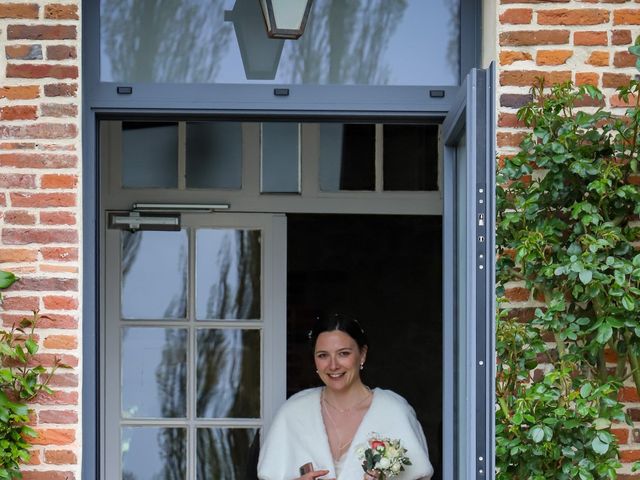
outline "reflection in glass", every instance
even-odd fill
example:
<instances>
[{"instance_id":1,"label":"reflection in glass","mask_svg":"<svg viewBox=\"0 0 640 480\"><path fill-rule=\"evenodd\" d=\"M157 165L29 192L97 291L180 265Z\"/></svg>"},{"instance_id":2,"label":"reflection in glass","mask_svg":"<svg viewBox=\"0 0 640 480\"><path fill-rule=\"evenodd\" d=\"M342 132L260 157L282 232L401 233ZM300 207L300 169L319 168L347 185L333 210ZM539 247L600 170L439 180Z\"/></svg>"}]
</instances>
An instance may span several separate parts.
<instances>
[{"instance_id":1,"label":"reflection in glass","mask_svg":"<svg viewBox=\"0 0 640 480\"><path fill-rule=\"evenodd\" d=\"M198 329L197 334L197 356L196 360L197 386L197 416L203 418L260 418L260 332L256 330L222 329Z\"/></svg>"},{"instance_id":2,"label":"reflection in glass","mask_svg":"<svg viewBox=\"0 0 640 480\"><path fill-rule=\"evenodd\" d=\"M383 167L384 191L414 191L437 190L438 158L438 125L384 125L383 132Z\"/></svg>"},{"instance_id":3,"label":"reflection in glass","mask_svg":"<svg viewBox=\"0 0 640 480\"><path fill-rule=\"evenodd\" d=\"M375 124L320 124L320 187L322 191L332 192L342 190L352 190L371 191L375 189Z\"/></svg>"},{"instance_id":4,"label":"reflection in glass","mask_svg":"<svg viewBox=\"0 0 640 480\"><path fill-rule=\"evenodd\" d=\"M139 122L122 122L122 187L137 188L176 188L178 183L178 130L177 123Z\"/></svg>"},{"instance_id":5,"label":"reflection in glass","mask_svg":"<svg viewBox=\"0 0 640 480\"><path fill-rule=\"evenodd\" d=\"M262 149L261 164L261 192L299 193L300 189L299 146L299 128L297 123L285 123L274 122L262 124L261 145Z\"/></svg>"},{"instance_id":6,"label":"reflection in glass","mask_svg":"<svg viewBox=\"0 0 640 480\"><path fill-rule=\"evenodd\" d=\"M186 416L187 338L187 329L131 327L122 328L121 363L121 373L122 417L127 418L174 418Z\"/></svg>"},{"instance_id":7,"label":"reflection in glass","mask_svg":"<svg viewBox=\"0 0 640 480\"><path fill-rule=\"evenodd\" d=\"M258 429L230 428L202 428L197 430L197 480L232 480L249 478L246 472L248 461L249 452L256 433Z\"/></svg>"},{"instance_id":8,"label":"reflection in glass","mask_svg":"<svg viewBox=\"0 0 640 480\"><path fill-rule=\"evenodd\" d=\"M261 243L260 230L222 229L199 229L196 233L196 314L197 320L212 319L259 319L261 315L260 287L261 265Z\"/></svg>"},{"instance_id":9,"label":"reflection in glass","mask_svg":"<svg viewBox=\"0 0 640 480\"><path fill-rule=\"evenodd\" d=\"M122 284L121 301L122 317L128 319L173 319L186 317L187 291L187 232L183 230L178 232L148 231L131 233L122 232Z\"/></svg>"},{"instance_id":10,"label":"reflection in glass","mask_svg":"<svg viewBox=\"0 0 640 480\"><path fill-rule=\"evenodd\" d=\"M122 480L186 480L186 430L181 428L133 427L122 428L121 439L122 465Z\"/></svg>"},{"instance_id":11,"label":"reflection in glass","mask_svg":"<svg viewBox=\"0 0 640 480\"><path fill-rule=\"evenodd\" d=\"M314 0L304 36L294 41L269 40L264 33L264 25L260 25L260 36L252 40L244 34L255 30L255 21L260 12L258 0L185 0L178 2L167 0L101 0L100 63L100 79L107 82L248 83L376 85L457 85L459 81L460 0ZM264 48L267 41L271 48ZM254 55L256 48L261 54Z\"/></svg>"}]
</instances>

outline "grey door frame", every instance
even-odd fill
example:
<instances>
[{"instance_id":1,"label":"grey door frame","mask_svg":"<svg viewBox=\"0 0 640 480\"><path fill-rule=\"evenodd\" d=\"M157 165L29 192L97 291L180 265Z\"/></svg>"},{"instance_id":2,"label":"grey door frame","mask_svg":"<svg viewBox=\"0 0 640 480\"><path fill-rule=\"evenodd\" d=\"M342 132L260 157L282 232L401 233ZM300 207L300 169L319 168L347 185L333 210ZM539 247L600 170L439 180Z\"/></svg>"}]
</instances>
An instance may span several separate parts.
<instances>
[{"instance_id":1,"label":"grey door frame","mask_svg":"<svg viewBox=\"0 0 640 480\"><path fill-rule=\"evenodd\" d=\"M495 249L495 174L494 101L495 67L493 63L488 70L472 70L465 81L451 113L443 123L445 150L444 164L443 277L444 284L443 313L444 359L445 370L444 379L443 438L444 464L455 465L456 446L454 439L456 413L463 412L468 418L465 443L470 449L466 470L455 477L453 471L446 472L445 480L464 480L493 478L495 467L494 455L495 435L495 297L494 293L495 277L494 253ZM471 387L467 404L458 407L460 411L456 412L455 372L456 322L460 314L465 314L470 335L466 344L468 359L464 373ZM464 278L457 278L457 258L452 247L458 242L456 193L459 188L467 188L465 211L468 242L465 249L468 275ZM467 298L467 310L461 313L456 302L457 292L459 288ZM466 164L466 185L462 186L457 181L457 170L461 161ZM466 139L466 158L457 158L457 146L462 138Z\"/></svg>"}]
</instances>

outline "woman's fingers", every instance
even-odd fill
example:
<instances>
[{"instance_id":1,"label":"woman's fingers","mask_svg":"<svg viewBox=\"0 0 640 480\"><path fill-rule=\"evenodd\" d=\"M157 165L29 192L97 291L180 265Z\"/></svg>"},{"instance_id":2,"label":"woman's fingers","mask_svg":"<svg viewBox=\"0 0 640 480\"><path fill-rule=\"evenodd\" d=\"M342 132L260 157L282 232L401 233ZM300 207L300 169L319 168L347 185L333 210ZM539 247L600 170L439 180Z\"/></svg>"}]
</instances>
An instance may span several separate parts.
<instances>
[{"instance_id":1,"label":"woman's fingers","mask_svg":"<svg viewBox=\"0 0 640 480\"><path fill-rule=\"evenodd\" d=\"M308 472L306 474L299 478L299 480L313 480L319 477L321 477L329 473L329 470L316 470Z\"/></svg>"}]
</instances>

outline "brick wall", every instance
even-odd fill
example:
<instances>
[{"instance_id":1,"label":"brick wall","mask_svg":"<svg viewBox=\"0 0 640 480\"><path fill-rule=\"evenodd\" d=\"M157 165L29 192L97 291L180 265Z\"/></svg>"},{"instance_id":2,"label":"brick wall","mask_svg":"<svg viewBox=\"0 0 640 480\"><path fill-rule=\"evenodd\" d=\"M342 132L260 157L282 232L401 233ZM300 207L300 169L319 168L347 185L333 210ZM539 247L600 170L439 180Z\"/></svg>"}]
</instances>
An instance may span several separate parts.
<instances>
[{"instance_id":1,"label":"brick wall","mask_svg":"<svg viewBox=\"0 0 640 480\"><path fill-rule=\"evenodd\" d=\"M79 364L80 360L79 297L80 179L79 14L80 0L63 2L0 0L0 44L3 48L0 58L0 241L0 268L15 272L22 278L6 295L0 311L5 328L35 308L51 316L55 321L42 321L39 338L43 364L51 364L55 355L74 368L55 375L52 383L54 394L40 396L35 406L34 421L38 436L33 442L33 457L23 480L71 480L80 478L79 460L81 455Z\"/></svg>"},{"instance_id":2,"label":"brick wall","mask_svg":"<svg viewBox=\"0 0 640 480\"><path fill-rule=\"evenodd\" d=\"M606 106L622 114L625 109L615 94L615 88L638 73L634 66L635 58L626 51L640 33L640 0L554 0L550 1L532 0L501 0L497 7L498 77L497 101L498 109L497 143L499 156L514 153L522 137L515 114L518 108L529 100L529 89L536 77L544 77L548 83L571 80L578 84L588 83L598 86L606 95ZM619 480L640 479L640 473L631 474L631 462L640 460L640 402L633 387L624 389L623 398L638 428L621 427L615 430L621 445L621 459L624 463ZM506 292L512 306L520 309L521 318L531 318L534 308L539 305L522 285L513 282Z\"/></svg>"}]
</instances>

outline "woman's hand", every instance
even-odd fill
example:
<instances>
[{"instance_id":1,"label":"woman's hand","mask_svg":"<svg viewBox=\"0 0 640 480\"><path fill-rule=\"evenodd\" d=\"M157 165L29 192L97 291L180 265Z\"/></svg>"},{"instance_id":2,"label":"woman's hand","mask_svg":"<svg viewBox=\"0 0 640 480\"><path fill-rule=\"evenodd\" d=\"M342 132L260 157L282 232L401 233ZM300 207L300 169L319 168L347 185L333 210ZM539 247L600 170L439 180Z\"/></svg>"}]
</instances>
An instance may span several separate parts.
<instances>
[{"instance_id":1,"label":"woman's hand","mask_svg":"<svg viewBox=\"0 0 640 480\"><path fill-rule=\"evenodd\" d=\"M364 480L377 480L380 474L380 472L374 469L366 472L365 473L363 479Z\"/></svg>"},{"instance_id":2,"label":"woman's hand","mask_svg":"<svg viewBox=\"0 0 640 480\"><path fill-rule=\"evenodd\" d=\"M321 477L328 474L330 470L315 470L306 473L302 476L295 480L313 480L319 477Z\"/></svg>"}]
</instances>

